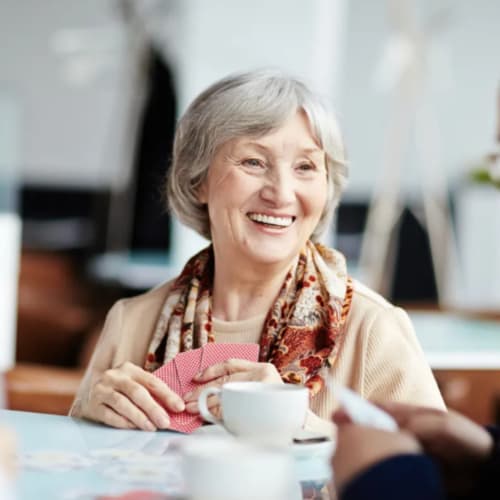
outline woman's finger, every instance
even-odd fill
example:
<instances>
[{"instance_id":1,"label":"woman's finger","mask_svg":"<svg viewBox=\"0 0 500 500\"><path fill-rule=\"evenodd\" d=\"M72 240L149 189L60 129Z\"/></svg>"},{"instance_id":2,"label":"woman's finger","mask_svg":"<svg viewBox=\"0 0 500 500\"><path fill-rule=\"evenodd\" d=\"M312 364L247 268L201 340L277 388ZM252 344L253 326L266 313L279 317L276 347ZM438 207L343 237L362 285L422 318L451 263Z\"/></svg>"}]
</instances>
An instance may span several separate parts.
<instances>
[{"instance_id":1,"label":"woman's finger","mask_svg":"<svg viewBox=\"0 0 500 500\"><path fill-rule=\"evenodd\" d=\"M249 371L255 369L260 363L241 359L230 359L220 363L214 364L198 374L193 379L194 381L200 383L208 382L224 376L229 376L241 371Z\"/></svg>"},{"instance_id":2,"label":"woman's finger","mask_svg":"<svg viewBox=\"0 0 500 500\"><path fill-rule=\"evenodd\" d=\"M85 412L85 417L100 421L109 425L124 428L133 427L153 431L157 428L169 428L170 420L165 405L171 411L175 411L178 407L184 408L184 402L168 386L155 376L130 362L126 362L119 366L105 371L92 388L88 406Z\"/></svg>"},{"instance_id":3,"label":"woman's finger","mask_svg":"<svg viewBox=\"0 0 500 500\"><path fill-rule=\"evenodd\" d=\"M197 414L199 413L199 409L198 400L196 399L185 405L186 406L186 410L188 413ZM210 409L220 404L220 398L216 395L211 395L207 400L207 407Z\"/></svg>"},{"instance_id":4,"label":"woman's finger","mask_svg":"<svg viewBox=\"0 0 500 500\"><path fill-rule=\"evenodd\" d=\"M170 425L170 420L165 405L170 410L175 412L174 408L184 407L182 400L161 381L150 373L130 363L124 363L123 365L115 369L107 371L103 376L101 382L103 386L109 387L127 397L146 417L155 427L166 429ZM146 423L137 424L129 413L122 413L125 417L129 418L141 428L151 430L151 426ZM157 396L153 397L152 392L148 387L153 389L162 395L162 399ZM136 413L134 418L140 418ZM157 397L158 401L154 399Z\"/></svg>"},{"instance_id":5,"label":"woman's finger","mask_svg":"<svg viewBox=\"0 0 500 500\"><path fill-rule=\"evenodd\" d=\"M135 429L138 427L121 415L117 413L111 408L103 404L100 404L101 409L99 413L100 415L99 421L105 424L116 428L127 429Z\"/></svg>"},{"instance_id":6,"label":"woman's finger","mask_svg":"<svg viewBox=\"0 0 500 500\"><path fill-rule=\"evenodd\" d=\"M99 382L94 386L92 399L95 404L93 406L94 410L90 409L98 421L112 425L109 421L109 417L114 421L113 415L109 413L108 409L127 420L135 428L139 428L145 430L156 430L156 428L145 414L126 396L112 387ZM120 424L121 428L124 425Z\"/></svg>"},{"instance_id":7,"label":"woman's finger","mask_svg":"<svg viewBox=\"0 0 500 500\"><path fill-rule=\"evenodd\" d=\"M208 387L221 387L225 384L230 382L245 381L255 381L254 371L239 371L229 375L222 375L215 379L211 379L210 382L200 386L194 390L185 394L183 399L187 406L186 407L190 405L190 403L197 402L199 396L204 389Z\"/></svg>"},{"instance_id":8,"label":"woman's finger","mask_svg":"<svg viewBox=\"0 0 500 500\"><path fill-rule=\"evenodd\" d=\"M138 428L147 431L155 431L157 427L148 415L137 405L126 396L119 392L115 391L102 403L109 407L117 413L117 414L122 416L128 420ZM169 421L168 420L167 426L168 428Z\"/></svg>"},{"instance_id":9,"label":"woman's finger","mask_svg":"<svg viewBox=\"0 0 500 500\"><path fill-rule=\"evenodd\" d=\"M167 384L157 377L150 373L145 371L140 376L138 380L149 392L153 394L158 401L169 411L176 412L180 412L184 411L185 407L183 399L170 388Z\"/></svg>"},{"instance_id":10,"label":"woman's finger","mask_svg":"<svg viewBox=\"0 0 500 500\"><path fill-rule=\"evenodd\" d=\"M121 372L130 375L131 378L145 388L156 397L159 402L169 411L179 412L184 410L184 403L181 397L174 392L168 385L156 376L140 367L129 362L127 362L120 366Z\"/></svg>"},{"instance_id":11,"label":"woman's finger","mask_svg":"<svg viewBox=\"0 0 500 500\"><path fill-rule=\"evenodd\" d=\"M168 428L170 421L167 411L156 401L148 390L142 385L128 378L124 378L117 381L116 388L117 392L127 397L133 405L131 406L126 405L121 399L122 406L123 404L129 409L133 408L134 406L144 414L148 420L152 422L156 427L163 428ZM137 424L134 418L140 418L134 410L134 415L129 415L129 413L121 413L132 421ZM143 428L150 425L144 424L137 427ZM147 430L151 430L149 427Z\"/></svg>"}]
</instances>

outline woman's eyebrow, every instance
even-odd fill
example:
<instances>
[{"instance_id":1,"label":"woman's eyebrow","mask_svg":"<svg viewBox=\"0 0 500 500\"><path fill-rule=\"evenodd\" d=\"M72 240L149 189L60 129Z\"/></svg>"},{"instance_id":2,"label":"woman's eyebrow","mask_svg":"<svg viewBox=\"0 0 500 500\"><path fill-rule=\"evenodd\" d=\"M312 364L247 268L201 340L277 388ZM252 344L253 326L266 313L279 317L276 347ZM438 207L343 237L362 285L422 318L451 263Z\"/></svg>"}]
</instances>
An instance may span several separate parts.
<instances>
[{"instance_id":1,"label":"woman's eyebrow","mask_svg":"<svg viewBox=\"0 0 500 500\"><path fill-rule=\"evenodd\" d=\"M317 155L321 154L321 156L324 152L323 150L317 147L313 147L309 148L305 148L301 150L301 152L306 154L313 155Z\"/></svg>"},{"instance_id":2,"label":"woman's eyebrow","mask_svg":"<svg viewBox=\"0 0 500 500\"><path fill-rule=\"evenodd\" d=\"M240 147L252 147L259 150L266 152L270 151L270 148L269 148L262 144L254 141L247 141L249 142L244 142L240 144Z\"/></svg>"},{"instance_id":3,"label":"woman's eyebrow","mask_svg":"<svg viewBox=\"0 0 500 500\"><path fill-rule=\"evenodd\" d=\"M241 143L241 146L246 147L253 147L258 150L265 152L273 151L272 149L261 143L253 141L250 141ZM323 154L323 150L319 148L314 146L315 147L306 147L299 150L300 154L315 155Z\"/></svg>"}]
</instances>

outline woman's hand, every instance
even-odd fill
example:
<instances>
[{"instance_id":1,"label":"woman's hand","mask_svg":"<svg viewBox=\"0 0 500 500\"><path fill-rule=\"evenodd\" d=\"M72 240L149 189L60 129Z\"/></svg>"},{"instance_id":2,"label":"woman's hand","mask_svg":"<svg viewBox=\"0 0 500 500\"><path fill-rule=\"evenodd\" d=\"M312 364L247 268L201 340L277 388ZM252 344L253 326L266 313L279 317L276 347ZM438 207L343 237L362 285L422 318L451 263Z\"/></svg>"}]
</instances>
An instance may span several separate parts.
<instances>
[{"instance_id":1,"label":"woman's hand","mask_svg":"<svg viewBox=\"0 0 500 500\"><path fill-rule=\"evenodd\" d=\"M199 413L198 402L198 397L202 390L210 386L221 387L224 383L239 381L254 381L268 383L283 383L280 375L276 368L273 364L264 362L255 362L239 359L231 359L224 362L213 365L196 375L193 380L202 386L184 396L184 400L186 404L186 411L194 414ZM210 396L207 402L208 407L213 414L220 417L219 406L219 398L216 396Z\"/></svg>"},{"instance_id":2,"label":"woman's hand","mask_svg":"<svg viewBox=\"0 0 500 500\"><path fill-rule=\"evenodd\" d=\"M158 428L165 429L171 424L167 411L177 412L184 411L185 405L181 398L162 381L152 374L129 362L125 362L118 367L106 370L98 379L91 390L88 403L84 409L82 416L117 428L137 428L149 431L154 431Z\"/></svg>"}]
</instances>

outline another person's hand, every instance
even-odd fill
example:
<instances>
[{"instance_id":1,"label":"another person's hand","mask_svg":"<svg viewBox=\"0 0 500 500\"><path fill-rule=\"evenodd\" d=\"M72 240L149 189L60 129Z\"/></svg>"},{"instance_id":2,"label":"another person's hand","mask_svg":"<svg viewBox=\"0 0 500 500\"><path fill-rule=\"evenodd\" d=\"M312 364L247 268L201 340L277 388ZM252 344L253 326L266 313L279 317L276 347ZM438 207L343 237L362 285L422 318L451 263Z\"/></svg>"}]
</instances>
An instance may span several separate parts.
<instances>
[{"instance_id":1,"label":"another person's hand","mask_svg":"<svg viewBox=\"0 0 500 500\"><path fill-rule=\"evenodd\" d=\"M334 422L337 426L336 450L332 458L332 464L334 472L334 482L337 492L341 492L346 484L374 464L391 457L402 454L415 454L421 452L422 448L415 437L406 432L390 432L370 427L353 424L346 413L341 409L335 412L333 416Z\"/></svg>"},{"instance_id":2,"label":"another person's hand","mask_svg":"<svg viewBox=\"0 0 500 500\"><path fill-rule=\"evenodd\" d=\"M426 453L439 462L443 471L445 483L449 492L465 491L474 484L481 466L491 455L493 447L493 439L485 429L462 415L452 411L446 412L434 409L397 403L378 405L393 416L398 423L400 428L412 434L420 442Z\"/></svg>"},{"instance_id":3,"label":"another person's hand","mask_svg":"<svg viewBox=\"0 0 500 500\"><path fill-rule=\"evenodd\" d=\"M195 377L194 381L203 385L199 388L184 396L184 400L186 404L186 412L197 414L199 411L197 400L199 395L203 389L209 386L221 387L224 383L240 381L254 381L268 383L283 383L280 375L276 368L273 364L264 362L256 362L239 359L231 359L224 362L213 365L207 368ZM219 399L215 395L208 398L207 405L211 412L216 416L220 416L219 405Z\"/></svg>"},{"instance_id":4,"label":"another person's hand","mask_svg":"<svg viewBox=\"0 0 500 500\"><path fill-rule=\"evenodd\" d=\"M170 423L168 412L179 412L184 410L185 406L183 400L162 381L151 373L128 361L117 367L106 370L99 378L91 389L88 403L85 406L82 416L118 428L137 428L149 431L154 431L158 428L167 429Z\"/></svg>"}]
</instances>

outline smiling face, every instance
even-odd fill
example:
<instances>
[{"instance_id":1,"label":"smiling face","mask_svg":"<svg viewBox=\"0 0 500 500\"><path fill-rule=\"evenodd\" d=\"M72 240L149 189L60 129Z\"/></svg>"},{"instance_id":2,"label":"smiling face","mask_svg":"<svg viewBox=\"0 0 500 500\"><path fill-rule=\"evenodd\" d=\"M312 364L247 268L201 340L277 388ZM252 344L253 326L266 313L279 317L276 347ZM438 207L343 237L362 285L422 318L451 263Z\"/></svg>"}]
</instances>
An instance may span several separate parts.
<instances>
[{"instance_id":1,"label":"smiling face","mask_svg":"<svg viewBox=\"0 0 500 500\"><path fill-rule=\"evenodd\" d=\"M288 265L308 240L319 221L327 200L327 173L324 153L315 140L305 114L301 110L289 118L281 127L262 137L241 137L228 141L219 148L210 165L206 179L199 192L199 201L208 205L211 232L216 258L221 258L225 262L263 264L281 263Z\"/></svg>"}]
</instances>

